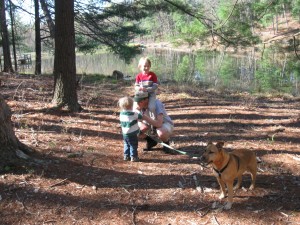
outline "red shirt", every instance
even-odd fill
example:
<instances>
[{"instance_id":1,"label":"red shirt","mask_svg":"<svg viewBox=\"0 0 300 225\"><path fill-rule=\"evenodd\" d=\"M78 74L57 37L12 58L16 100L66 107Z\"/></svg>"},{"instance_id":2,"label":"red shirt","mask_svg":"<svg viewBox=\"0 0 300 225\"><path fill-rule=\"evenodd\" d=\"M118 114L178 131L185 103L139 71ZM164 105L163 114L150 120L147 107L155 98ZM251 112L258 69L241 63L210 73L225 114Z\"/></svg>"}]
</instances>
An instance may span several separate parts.
<instances>
[{"instance_id":1,"label":"red shirt","mask_svg":"<svg viewBox=\"0 0 300 225\"><path fill-rule=\"evenodd\" d=\"M158 80L156 75L155 73L150 71L148 74L139 73L136 77L136 80L135 85L137 86L141 86L146 88L149 87L153 87L153 84L157 85L158 84Z\"/></svg>"}]
</instances>

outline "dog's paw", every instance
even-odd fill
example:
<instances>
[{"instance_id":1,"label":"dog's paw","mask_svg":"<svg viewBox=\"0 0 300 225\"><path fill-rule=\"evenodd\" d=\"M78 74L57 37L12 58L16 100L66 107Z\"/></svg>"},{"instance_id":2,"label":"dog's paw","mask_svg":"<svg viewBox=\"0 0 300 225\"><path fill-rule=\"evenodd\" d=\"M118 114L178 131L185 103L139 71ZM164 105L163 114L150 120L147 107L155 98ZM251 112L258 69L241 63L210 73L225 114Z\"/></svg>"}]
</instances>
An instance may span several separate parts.
<instances>
[{"instance_id":1,"label":"dog's paw","mask_svg":"<svg viewBox=\"0 0 300 225\"><path fill-rule=\"evenodd\" d=\"M225 198L225 194L223 193L221 193L219 197L219 199L224 199Z\"/></svg>"},{"instance_id":2,"label":"dog's paw","mask_svg":"<svg viewBox=\"0 0 300 225\"><path fill-rule=\"evenodd\" d=\"M233 188L234 191L238 190L240 187L241 186L235 185Z\"/></svg>"},{"instance_id":3,"label":"dog's paw","mask_svg":"<svg viewBox=\"0 0 300 225\"><path fill-rule=\"evenodd\" d=\"M227 202L224 207L225 210L227 210L231 209L232 205L232 203L231 202Z\"/></svg>"}]
</instances>

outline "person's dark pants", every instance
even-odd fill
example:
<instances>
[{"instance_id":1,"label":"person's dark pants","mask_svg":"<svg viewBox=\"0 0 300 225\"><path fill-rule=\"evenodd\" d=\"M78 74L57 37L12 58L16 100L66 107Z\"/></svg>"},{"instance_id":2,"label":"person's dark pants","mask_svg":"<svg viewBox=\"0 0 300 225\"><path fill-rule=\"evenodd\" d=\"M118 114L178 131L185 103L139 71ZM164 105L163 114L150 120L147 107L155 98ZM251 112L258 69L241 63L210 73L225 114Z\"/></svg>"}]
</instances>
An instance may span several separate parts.
<instances>
[{"instance_id":1,"label":"person's dark pants","mask_svg":"<svg viewBox=\"0 0 300 225\"><path fill-rule=\"evenodd\" d=\"M144 139L147 141L146 146L147 147L143 150L146 151L150 151L152 148L153 147L157 145L157 142L148 136Z\"/></svg>"},{"instance_id":2,"label":"person's dark pants","mask_svg":"<svg viewBox=\"0 0 300 225\"><path fill-rule=\"evenodd\" d=\"M133 136L131 137L124 137L124 156L128 156L128 157L130 156L131 158L136 157L138 157L138 138L137 136Z\"/></svg>"}]
</instances>

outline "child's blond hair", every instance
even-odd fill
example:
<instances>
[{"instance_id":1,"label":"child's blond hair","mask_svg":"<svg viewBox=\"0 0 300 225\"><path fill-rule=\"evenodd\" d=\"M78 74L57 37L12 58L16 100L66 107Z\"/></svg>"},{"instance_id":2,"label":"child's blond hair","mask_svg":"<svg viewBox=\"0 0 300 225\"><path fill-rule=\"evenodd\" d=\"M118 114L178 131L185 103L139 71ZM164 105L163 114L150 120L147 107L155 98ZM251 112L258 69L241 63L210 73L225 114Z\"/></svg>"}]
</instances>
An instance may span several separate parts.
<instances>
[{"instance_id":1,"label":"child's blond hair","mask_svg":"<svg viewBox=\"0 0 300 225\"><path fill-rule=\"evenodd\" d=\"M118 104L121 110L131 110L133 107L133 99L131 97L127 96L120 98L118 102Z\"/></svg>"},{"instance_id":2,"label":"child's blond hair","mask_svg":"<svg viewBox=\"0 0 300 225\"><path fill-rule=\"evenodd\" d=\"M146 61L148 63L151 68L151 60L147 57L143 57L141 58L140 59L138 64L138 68L140 68Z\"/></svg>"}]
</instances>

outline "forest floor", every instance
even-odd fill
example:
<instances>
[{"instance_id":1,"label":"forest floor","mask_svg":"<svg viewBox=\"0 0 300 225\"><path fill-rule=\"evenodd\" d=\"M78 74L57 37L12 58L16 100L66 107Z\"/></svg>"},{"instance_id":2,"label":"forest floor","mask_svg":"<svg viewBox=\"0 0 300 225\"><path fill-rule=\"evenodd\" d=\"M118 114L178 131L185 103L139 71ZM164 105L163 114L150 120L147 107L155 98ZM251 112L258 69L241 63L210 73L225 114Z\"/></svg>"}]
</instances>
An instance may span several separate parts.
<instances>
[{"instance_id":1,"label":"forest floor","mask_svg":"<svg viewBox=\"0 0 300 225\"><path fill-rule=\"evenodd\" d=\"M13 112L12 119L17 137L36 151L31 156L36 162L26 166L8 165L0 175L0 224L87 224L136 225L159 224L171 225L204 224L300 224L300 99L287 96L252 96L245 93L222 93L202 88L165 86L159 96L176 126L171 142L172 147L197 156L202 154L208 141L225 141L225 149L230 150L244 148L255 152L260 161L258 167L257 186L253 191L249 191L250 179L249 173L244 176L242 188L235 192L232 210L224 210L223 206L226 200L218 200L219 188L210 168L201 166L199 158L180 154L165 154L159 145L153 151L143 152L145 142L141 141L139 145L140 162L123 161L123 145L118 116L117 100L124 95L132 94L132 84L120 81L114 84L106 81L98 83L83 83L77 92L84 111L77 113L61 112L49 110L53 83L52 78L45 76L34 78L20 76L9 78L0 88L1 94L4 95Z\"/></svg>"}]
</instances>

